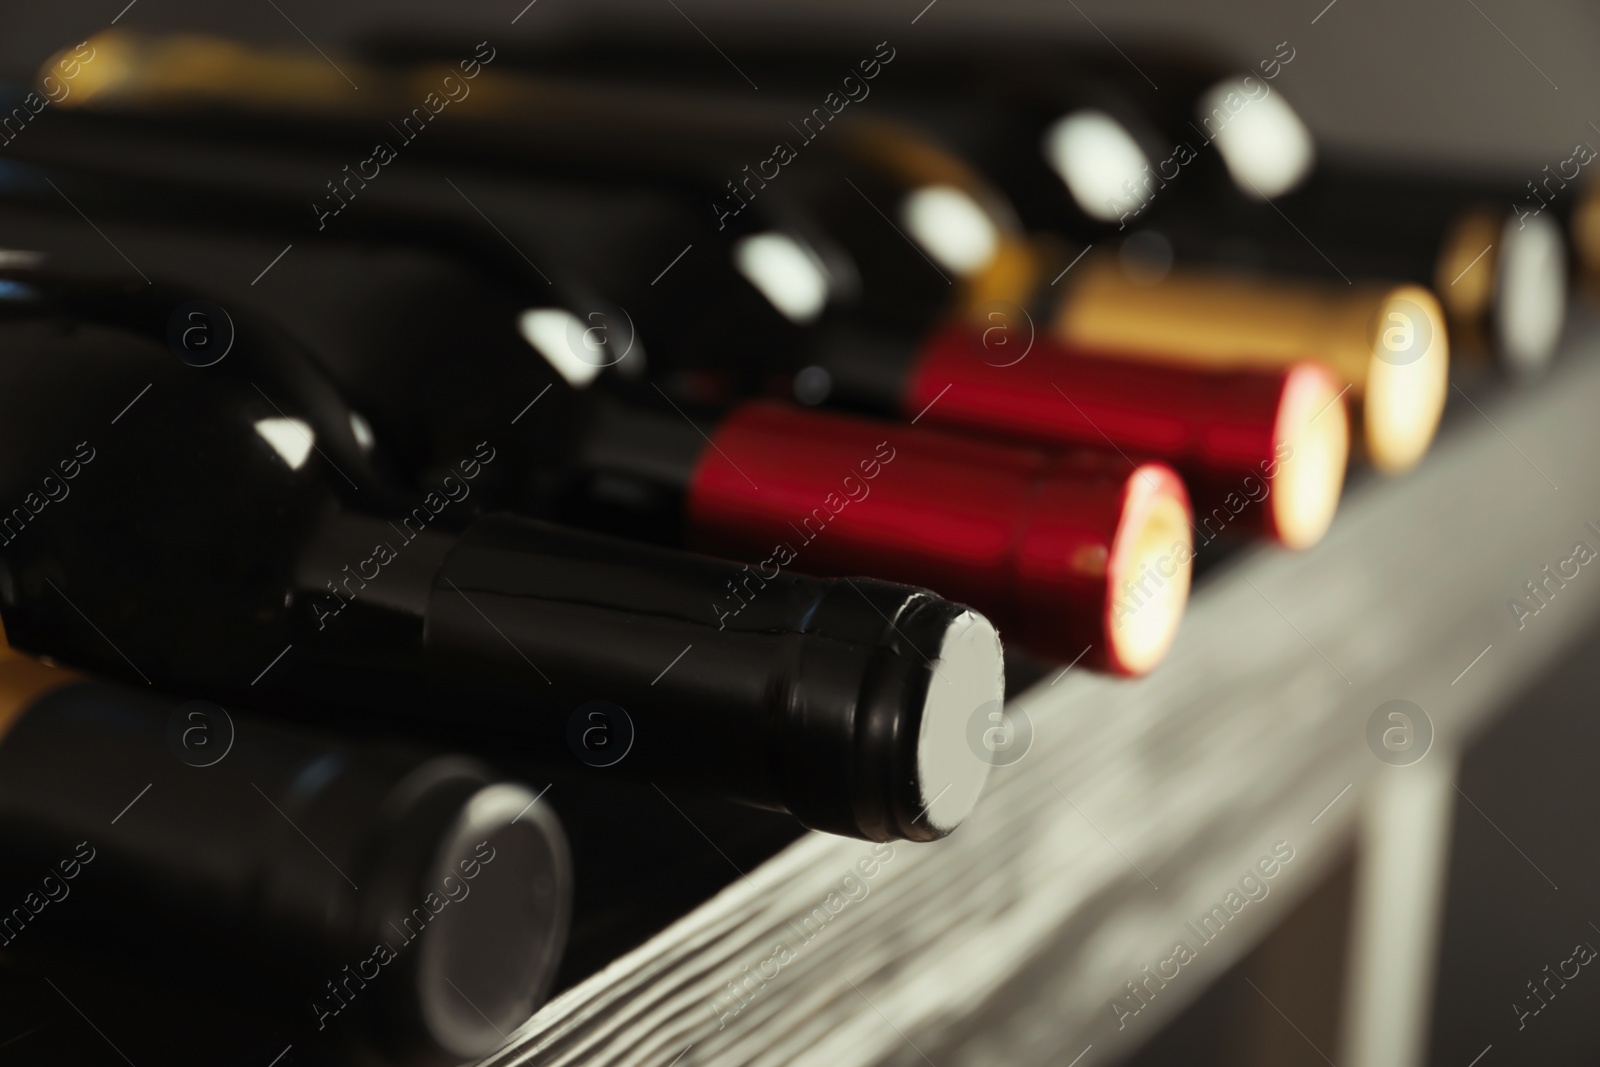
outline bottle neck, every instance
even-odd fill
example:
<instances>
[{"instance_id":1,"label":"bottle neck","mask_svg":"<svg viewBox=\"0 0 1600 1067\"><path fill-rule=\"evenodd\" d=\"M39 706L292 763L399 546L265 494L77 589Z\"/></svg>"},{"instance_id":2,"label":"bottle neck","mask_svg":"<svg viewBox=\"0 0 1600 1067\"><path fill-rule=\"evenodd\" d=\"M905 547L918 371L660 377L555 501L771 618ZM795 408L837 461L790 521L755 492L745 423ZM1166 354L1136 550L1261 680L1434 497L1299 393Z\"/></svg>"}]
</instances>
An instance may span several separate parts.
<instances>
[{"instance_id":1,"label":"bottle neck","mask_svg":"<svg viewBox=\"0 0 1600 1067\"><path fill-rule=\"evenodd\" d=\"M710 447L707 435L716 433L713 420L691 421L689 416L659 403L658 409L621 402L601 394L588 397L586 412L573 439L568 478L557 507L563 517L584 527L621 534L659 544L682 543L684 503L703 453Z\"/></svg>"},{"instance_id":2,"label":"bottle neck","mask_svg":"<svg viewBox=\"0 0 1600 1067\"><path fill-rule=\"evenodd\" d=\"M295 597L311 603L317 631L330 629L348 607L366 618L363 626L379 626L396 633L414 631L415 648L419 649L432 581L457 538L425 523L435 518L425 504L412 513L391 521L343 512L329 517L295 563Z\"/></svg>"},{"instance_id":3,"label":"bottle neck","mask_svg":"<svg viewBox=\"0 0 1600 1067\"><path fill-rule=\"evenodd\" d=\"M426 647L430 689L465 721L507 730L601 766L635 777L691 785L760 806L789 811L811 828L876 839L937 837L954 827L919 821L919 813L946 782L930 789L917 767L931 746L946 755L965 722L924 722L930 703L944 707L931 687L940 651L958 620L980 617L921 590L868 579L833 581L762 569L510 517L490 517L474 525L449 554L434 583L427 610ZM952 674L978 681L957 700L998 698L998 641L972 671L952 666ZM977 766L958 759L948 771L966 805L981 784Z\"/></svg>"},{"instance_id":4,"label":"bottle neck","mask_svg":"<svg viewBox=\"0 0 1600 1067\"><path fill-rule=\"evenodd\" d=\"M898 414L927 338L840 323L822 326L809 350L810 364L800 369L795 378L795 398L806 404L822 404L892 417Z\"/></svg>"}]
</instances>

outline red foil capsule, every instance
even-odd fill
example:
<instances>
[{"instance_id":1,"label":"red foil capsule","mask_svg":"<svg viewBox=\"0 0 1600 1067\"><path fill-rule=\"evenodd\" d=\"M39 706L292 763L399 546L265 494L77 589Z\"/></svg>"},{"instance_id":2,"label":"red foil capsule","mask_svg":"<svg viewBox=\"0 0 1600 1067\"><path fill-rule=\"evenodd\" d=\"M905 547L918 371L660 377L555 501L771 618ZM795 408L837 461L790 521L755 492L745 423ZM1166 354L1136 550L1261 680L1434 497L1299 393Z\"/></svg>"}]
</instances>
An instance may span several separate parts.
<instances>
[{"instance_id":1,"label":"red foil capsule","mask_svg":"<svg viewBox=\"0 0 1600 1067\"><path fill-rule=\"evenodd\" d=\"M864 574L926 586L984 612L1003 633L1038 651L1123 675L1142 675L1157 664L1170 646L1187 599L1192 551L1188 497L1180 477L1162 462L1133 465L1114 455L1079 450L1070 454L982 441L933 430L757 401L741 406L720 423L695 468L685 508L689 536L697 548L754 561L755 574L772 578L783 567L824 575Z\"/></svg>"},{"instance_id":2,"label":"red foil capsule","mask_svg":"<svg viewBox=\"0 0 1600 1067\"><path fill-rule=\"evenodd\" d=\"M922 349L908 379L901 406L910 417L922 413L927 422L1054 448L1085 446L1114 449L1127 457L1161 459L1180 470L1189 486L1202 533L1208 538L1225 530L1261 533L1296 549L1318 542L1331 522L1341 492L1349 453L1349 427L1339 379L1323 364L1308 359L1280 369L1220 372L1110 358L1039 340L1022 359L997 358L973 331L957 327L940 332Z\"/></svg>"}]
</instances>

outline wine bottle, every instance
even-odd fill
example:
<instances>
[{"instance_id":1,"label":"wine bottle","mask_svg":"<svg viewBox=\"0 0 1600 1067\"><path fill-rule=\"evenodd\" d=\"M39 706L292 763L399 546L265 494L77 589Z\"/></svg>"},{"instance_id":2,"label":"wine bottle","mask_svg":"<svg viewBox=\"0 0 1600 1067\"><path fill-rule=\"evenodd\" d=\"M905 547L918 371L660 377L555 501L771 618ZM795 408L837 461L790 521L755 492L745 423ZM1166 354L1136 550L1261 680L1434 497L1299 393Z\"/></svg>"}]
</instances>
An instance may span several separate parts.
<instances>
[{"instance_id":1,"label":"wine bottle","mask_svg":"<svg viewBox=\"0 0 1600 1067\"><path fill-rule=\"evenodd\" d=\"M1510 375L1537 373L1554 357L1567 311L1567 240L1558 214L1538 219L1539 196L1523 197L1513 184L1393 163L1323 157L1275 79L1294 58L1295 49L1285 41L1253 71L1223 75L1221 67L1186 60L1178 53L1138 54L1137 66L1163 88L1159 93L1125 64L1098 68L1119 80L1169 145L1159 162L1146 163L1120 203L1119 235L1134 223L1157 231L1134 239L1161 256L1194 266L1245 268L1269 277L1284 272L1322 280L1383 279L1429 286L1441 302L1458 351L1490 355Z\"/></svg>"},{"instance_id":2,"label":"wine bottle","mask_svg":"<svg viewBox=\"0 0 1600 1067\"><path fill-rule=\"evenodd\" d=\"M399 504L371 473L380 444L288 339L254 320L144 284L68 284L13 271L0 288L7 463L0 470L0 614L16 647L119 676L168 684L217 699L288 702L308 712L376 712L504 739L546 756L615 766L615 772L688 785L748 803L789 811L809 827L877 839L935 839L953 830L973 807L989 765L963 742L969 716L1002 696L1000 649L993 626L980 615L921 590L867 579L829 581L779 573L735 619L716 609L749 573L734 564L498 515L452 530L479 477L498 460L497 426L436 485Z\"/></svg>"},{"instance_id":3,"label":"wine bottle","mask_svg":"<svg viewBox=\"0 0 1600 1067\"><path fill-rule=\"evenodd\" d=\"M762 579L791 566L814 573L843 574L858 568L893 580L920 574L928 583L981 606L1005 634L1037 651L1128 676L1146 673L1165 656L1186 604L1193 549L1188 498L1182 482L1168 466L1100 452L1060 454L788 406L774 401L755 401L737 406L706 430L677 415L603 404L578 440L570 508L586 523L638 531L643 523L683 530L691 545L754 563L718 607L719 617L734 618L759 599ZM1145 573L1159 574L1154 590L1138 586Z\"/></svg>"},{"instance_id":4,"label":"wine bottle","mask_svg":"<svg viewBox=\"0 0 1600 1067\"><path fill-rule=\"evenodd\" d=\"M1052 448L1094 447L1171 463L1189 479L1198 510L1209 513L1270 475L1279 492L1272 505L1228 526L1304 548L1322 536L1337 502L1347 450L1341 386L1309 365L1274 371L1202 372L1065 351L998 309L983 330L950 323L914 339L841 322L814 332L787 321L723 260L704 257L676 280L613 269L567 288L612 294L611 314L576 303L520 309L493 293L519 274L502 251L479 257L468 239L447 242L461 266L433 263L423 283L414 255L401 257L375 238L307 242L260 287L249 271L277 254L271 243L251 242L228 220L276 217L253 196L219 197L212 182L198 189L131 179L88 181L80 170L56 175L96 217L136 220L119 224L118 241L154 270L198 285L217 275L235 279L228 297L260 305L323 348L352 396L384 397L373 417L379 426L413 424L419 415L395 408L410 396L460 395L460 382L493 382L512 397L539 397L552 383L525 358L511 325L565 377L561 390L541 402L540 419L597 379L597 364L614 358L616 370L649 361L652 386L632 389L646 405L666 409L655 382L672 402L726 406L782 380L804 400L957 428ZM631 200L608 208L562 186L520 184L527 195L493 204L497 229L529 248L553 237L552 213L585 218L585 256L617 264L641 259L640 218L670 231L672 206ZM96 242L42 177L30 184L39 195L24 198L21 175L0 203L22 200L35 210L1 214L11 231L49 248L86 250L110 268L116 253ZM364 225L439 245L409 224L421 211L390 206L413 194L390 184L376 201L364 201ZM445 286L464 333L438 337L434 307L397 294L422 293L428 285ZM585 340L608 322L628 335L609 344L620 353L590 362ZM1324 445L1285 465L1278 459L1309 431ZM230 233L242 248L225 265L216 254ZM521 290L548 299L549 286L529 278ZM520 510L543 511L541 499L508 500ZM681 537L681 523L669 516L661 539ZM397 364L427 375L406 387ZM35 211L53 208L60 225L48 227ZM570 281L575 272L568 262L549 271ZM630 225L608 229L606 219L619 213ZM947 581L941 569L927 583Z\"/></svg>"},{"instance_id":5,"label":"wine bottle","mask_svg":"<svg viewBox=\"0 0 1600 1067\"><path fill-rule=\"evenodd\" d=\"M1365 457L1382 472L1399 473L1415 465L1427 451L1441 418L1448 387L1449 342L1443 313L1435 296L1419 286L1363 284L1342 288L1246 273L1172 268L1151 273L1113 257L1091 257L1075 269L1052 326L1058 337L1093 349L1204 367L1285 367L1316 351L1360 401L1358 412Z\"/></svg>"},{"instance_id":6,"label":"wine bottle","mask_svg":"<svg viewBox=\"0 0 1600 1067\"><path fill-rule=\"evenodd\" d=\"M457 1061L492 1051L539 1006L549 989L566 939L573 882L560 820L524 785L496 780L473 759L415 751L376 741L356 743L202 700L186 701L139 687L102 682L7 650L0 652L0 830L8 857L0 872L0 942L9 960L44 967L68 963L191 989L225 972L232 987L296 1021L294 1043L345 1039L359 1029L366 1044L409 1062Z\"/></svg>"},{"instance_id":7,"label":"wine bottle","mask_svg":"<svg viewBox=\"0 0 1600 1067\"><path fill-rule=\"evenodd\" d=\"M1188 265L1245 267L1269 276L1284 272L1322 279L1387 279L1430 287L1441 301L1458 350L1491 356L1511 375L1539 372L1554 358L1568 299L1567 246L1561 211L1539 219L1543 196L1566 185L1563 176L1547 175L1539 192L1525 194L1513 184L1398 163L1323 157L1277 80L1297 51L1285 40L1251 70L1233 71L1176 50L1139 51L1133 63L1100 63L1096 72L1117 82L1160 133L1165 154L1145 161L1123 197L1107 204L1120 209L1118 233L1151 226L1160 239L1137 238ZM1093 173L1093 161L1085 158L1079 169Z\"/></svg>"},{"instance_id":8,"label":"wine bottle","mask_svg":"<svg viewBox=\"0 0 1600 1067\"><path fill-rule=\"evenodd\" d=\"M1160 256L1191 267L1221 267L1275 277L1285 274L1324 281L1383 277L1429 287L1439 298L1455 351L1490 356L1510 375L1540 372L1554 356L1565 323L1568 286L1566 243L1555 215L1517 214L1514 190L1493 184L1378 167L1325 162L1301 188L1273 203L1180 203L1132 240L1158 248Z\"/></svg>"},{"instance_id":9,"label":"wine bottle","mask_svg":"<svg viewBox=\"0 0 1600 1067\"><path fill-rule=\"evenodd\" d=\"M907 409L923 405L930 423L1060 447L1107 445L1126 455L1161 458L1183 473L1197 518L1196 533L1207 540L1223 531L1266 536L1290 548L1307 548L1319 541L1331 523L1340 498L1350 450L1348 418L1340 379L1322 362L1301 360L1273 369L1200 369L1118 358L1115 352L1070 348L1058 353L1047 346L1012 357L964 334L951 334L927 352L907 376L904 399ZM1252 509L1244 501L1271 501Z\"/></svg>"}]
</instances>

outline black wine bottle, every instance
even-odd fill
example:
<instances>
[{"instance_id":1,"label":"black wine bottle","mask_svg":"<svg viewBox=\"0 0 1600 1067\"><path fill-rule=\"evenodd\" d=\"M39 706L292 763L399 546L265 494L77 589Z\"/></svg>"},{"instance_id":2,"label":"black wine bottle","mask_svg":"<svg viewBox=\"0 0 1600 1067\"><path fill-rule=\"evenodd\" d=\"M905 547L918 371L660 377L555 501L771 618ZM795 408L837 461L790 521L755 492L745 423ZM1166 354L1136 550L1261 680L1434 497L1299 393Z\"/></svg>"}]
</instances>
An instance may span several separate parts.
<instances>
[{"instance_id":1,"label":"black wine bottle","mask_svg":"<svg viewBox=\"0 0 1600 1067\"><path fill-rule=\"evenodd\" d=\"M8 860L0 869L0 944L10 962L42 967L75 965L181 988L205 987L225 972L233 989L294 1023L295 1044L361 1042L407 1062L454 1062L491 1051L543 1001L561 957L571 906L572 871L560 822L529 788L495 779L475 761L369 741L357 743L213 704L95 680L7 650L0 651L0 830Z\"/></svg>"},{"instance_id":2,"label":"black wine bottle","mask_svg":"<svg viewBox=\"0 0 1600 1067\"><path fill-rule=\"evenodd\" d=\"M169 683L222 700L291 693L305 709L362 709L506 738L538 752L572 757L790 812L810 827L880 839L942 837L970 812L989 766L963 742L968 717L1001 695L999 641L984 617L918 589L864 579L834 582L778 573L734 620L716 611L749 572L736 565L514 518L487 516L454 533L478 478L497 461L496 424L439 484L400 503L370 475L374 437L286 338L248 319L141 284L71 285L13 273L0 290L0 333L5 336L6 464L0 474L0 614L16 647L123 676ZM202 324L209 335L199 355L186 346Z\"/></svg>"}]
</instances>

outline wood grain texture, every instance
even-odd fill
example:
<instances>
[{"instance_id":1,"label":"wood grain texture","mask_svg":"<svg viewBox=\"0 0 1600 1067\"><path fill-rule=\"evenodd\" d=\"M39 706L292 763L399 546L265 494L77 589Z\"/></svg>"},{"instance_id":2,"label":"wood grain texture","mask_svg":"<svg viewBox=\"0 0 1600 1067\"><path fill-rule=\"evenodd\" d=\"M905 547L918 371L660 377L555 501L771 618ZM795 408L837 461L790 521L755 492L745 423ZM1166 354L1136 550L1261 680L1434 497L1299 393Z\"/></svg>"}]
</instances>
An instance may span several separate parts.
<instances>
[{"instance_id":1,"label":"wood grain texture","mask_svg":"<svg viewBox=\"0 0 1600 1067\"><path fill-rule=\"evenodd\" d=\"M489 1064L681 1065L1030 1064L1104 1063L1146 1038L1265 933L1347 846L1363 796L1380 775L1407 774L1374 758L1365 737L1368 718L1385 700L1410 699L1430 716L1444 758L1600 612L1600 563L1584 567L1521 627L1507 602L1581 540L1600 550L1600 454L1600 363L1590 342L1537 385L1471 402L1457 389L1439 447L1412 476L1362 481L1349 496L1326 541L1304 555L1260 549L1223 568L1198 592L1169 661L1149 678L1130 683L1076 672L1048 678L1012 701L1035 725L1034 747L1017 765L997 770L976 815L948 841L922 846L899 844L835 915L826 904L872 845L817 835L804 838L641 947L546 1005ZM1261 901L1246 904L1213 941L1203 944L1184 925L1218 903L1278 841L1295 849ZM1111 1004L1182 938L1197 952L1139 1013L1120 1019ZM752 972L769 976L742 1005L728 990Z\"/></svg>"}]
</instances>

